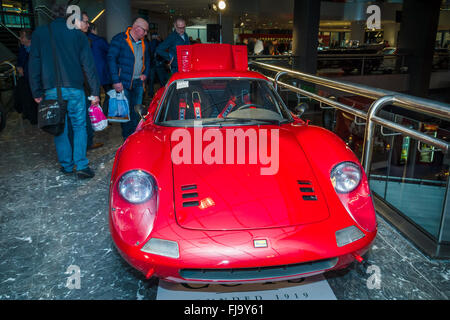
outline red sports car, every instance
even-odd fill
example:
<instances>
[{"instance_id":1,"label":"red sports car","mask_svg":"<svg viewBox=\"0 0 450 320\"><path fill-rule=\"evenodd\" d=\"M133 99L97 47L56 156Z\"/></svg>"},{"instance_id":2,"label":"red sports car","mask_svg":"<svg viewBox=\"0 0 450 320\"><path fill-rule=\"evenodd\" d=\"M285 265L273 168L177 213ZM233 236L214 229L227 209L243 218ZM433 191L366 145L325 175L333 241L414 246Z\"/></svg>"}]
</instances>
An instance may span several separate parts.
<instances>
[{"instance_id":1,"label":"red sports car","mask_svg":"<svg viewBox=\"0 0 450 320\"><path fill-rule=\"evenodd\" d=\"M109 206L109 226L114 243L125 260L148 277L155 276L168 281L187 283L235 283L277 281L303 277L346 267L365 253L376 236L377 223L367 178L357 158L341 139L331 132L303 121L286 107L269 80L257 72L248 71L246 47L221 44L196 44L177 48L180 71L172 76L167 85L156 93L149 107L141 112L142 118L136 130L117 151L111 176Z\"/></svg>"}]
</instances>

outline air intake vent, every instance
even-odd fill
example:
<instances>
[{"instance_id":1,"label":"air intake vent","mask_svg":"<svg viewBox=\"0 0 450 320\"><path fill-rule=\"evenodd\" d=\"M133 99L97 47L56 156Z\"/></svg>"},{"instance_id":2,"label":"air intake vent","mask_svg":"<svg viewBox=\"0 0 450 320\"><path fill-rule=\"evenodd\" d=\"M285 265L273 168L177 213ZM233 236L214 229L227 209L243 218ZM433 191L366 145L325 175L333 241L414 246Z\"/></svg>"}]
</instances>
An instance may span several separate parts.
<instances>
[{"instance_id":1,"label":"air intake vent","mask_svg":"<svg viewBox=\"0 0 450 320\"><path fill-rule=\"evenodd\" d=\"M198 197L198 193L194 192L192 193L188 193L182 194L182 198L185 199L195 198Z\"/></svg>"},{"instance_id":2,"label":"air intake vent","mask_svg":"<svg viewBox=\"0 0 450 320\"><path fill-rule=\"evenodd\" d=\"M188 202L183 202L183 207L189 207L198 206L200 205L199 201L186 201Z\"/></svg>"},{"instance_id":3,"label":"air intake vent","mask_svg":"<svg viewBox=\"0 0 450 320\"><path fill-rule=\"evenodd\" d=\"M301 193L307 193L307 195L302 195L303 200L308 201L316 201L317 199L316 195L314 195L314 189L312 185L311 181L307 180L297 180L297 182L300 186L299 189Z\"/></svg>"},{"instance_id":4,"label":"air intake vent","mask_svg":"<svg viewBox=\"0 0 450 320\"><path fill-rule=\"evenodd\" d=\"M182 191L191 190L197 189L197 186L195 185L184 185L186 186L181 186L181 189Z\"/></svg>"},{"instance_id":5,"label":"air intake vent","mask_svg":"<svg viewBox=\"0 0 450 320\"><path fill-rule=\"evenodd\" d=\"M190 199L186 201L183 201L183 207L188 207L199 206L199 201L196 201L196 198L198 198L198 193L196 192L184 192L186 193L182 193L182 198L185 199ZM181 186L181 190L184 191L196 190L198 186L194 185L183 185L185 186Z\"/></svg>"},{"instance_id":6,"label":"air intake vent","mask_svg":"<svg viewBox=\"0 0 450 320\"><path fill-rule=\"evenodd\" d=\"M180 269L180 276L186 279L210 281L241 281L250 280L271 279L279 277L286 277L305 274L313 272L324 271L333 268L338 263L338 258L332 258L328 259L309 262L298 264L253 268L221 269Z\"/></svg>"}]
</instances>

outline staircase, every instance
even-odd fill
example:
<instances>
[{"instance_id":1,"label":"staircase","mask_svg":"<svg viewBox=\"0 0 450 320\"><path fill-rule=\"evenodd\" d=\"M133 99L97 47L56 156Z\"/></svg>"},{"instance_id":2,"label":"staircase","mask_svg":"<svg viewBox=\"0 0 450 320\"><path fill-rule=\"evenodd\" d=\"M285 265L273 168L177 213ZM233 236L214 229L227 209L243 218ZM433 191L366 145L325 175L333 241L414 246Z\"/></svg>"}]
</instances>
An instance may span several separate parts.
<instances>
[{"instance_id":1,"label":"staircase","mask_svg":"<svg viewBox=\"0 0 450 320\"><path fill-rule=\"evenodd\" d=\"M7 29L0 25L0 42L12 52L17 58L19 47L19 43L18 39L11 34ZM13 32L18 36L19 36L19 28L8 28Z\"/></svg>"}]
</instances>

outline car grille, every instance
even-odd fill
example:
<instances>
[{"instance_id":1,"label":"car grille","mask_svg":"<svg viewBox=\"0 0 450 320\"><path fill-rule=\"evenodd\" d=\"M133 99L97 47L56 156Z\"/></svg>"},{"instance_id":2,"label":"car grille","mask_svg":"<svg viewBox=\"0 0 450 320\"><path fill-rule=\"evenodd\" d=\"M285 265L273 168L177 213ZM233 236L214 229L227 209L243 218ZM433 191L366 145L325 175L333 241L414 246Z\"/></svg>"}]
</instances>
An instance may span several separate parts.
<instances>
[{"instance_id":1,"label":"car grille","mask_svg":"<svg viewBox=\"0 0 450 320\"><path fill-rule=\"evenodd\" d=\"M300 275L313 272L322 271L332 268L337 264L339 258L332 258L330 259L320 260L312 262L267 267L249 268L223 269L180 269L180 276L185 279L194 280L217 281L232 281L259 280Z\"/></svg>"}]
</instances>

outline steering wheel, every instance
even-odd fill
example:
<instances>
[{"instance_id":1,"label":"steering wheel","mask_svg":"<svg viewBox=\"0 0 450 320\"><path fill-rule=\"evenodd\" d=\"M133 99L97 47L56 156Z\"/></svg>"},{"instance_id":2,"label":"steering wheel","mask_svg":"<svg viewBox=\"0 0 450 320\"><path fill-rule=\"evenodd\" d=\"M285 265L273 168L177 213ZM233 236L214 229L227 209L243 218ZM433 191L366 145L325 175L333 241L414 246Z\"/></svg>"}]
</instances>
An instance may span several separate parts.
<instances>
[{"instance_id":1,"label":"steering wheel","mask_svg":"<svg viewBox=\"0 0 450 320\"><path fill-rule=\"evenodd\" d=\"M257 104L251 103L247 103L249 104L245 104L239 107L234 111L236 111L249 108L253 107L260 108L265 108L262 106Z\"/></svg>"}]
</instances>

